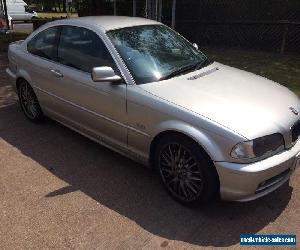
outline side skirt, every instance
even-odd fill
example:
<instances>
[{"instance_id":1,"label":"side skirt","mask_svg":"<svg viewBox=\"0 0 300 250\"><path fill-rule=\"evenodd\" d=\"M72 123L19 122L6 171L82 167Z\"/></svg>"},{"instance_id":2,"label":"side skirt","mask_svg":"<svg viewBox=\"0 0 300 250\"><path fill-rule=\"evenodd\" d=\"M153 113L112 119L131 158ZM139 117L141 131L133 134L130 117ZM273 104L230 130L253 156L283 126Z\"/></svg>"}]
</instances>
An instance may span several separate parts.
<instances>
[{"instance_id":1,"label":"side skirt","mask_svg":"<svg viewBox=\"0 0 300 250\"><path fill-rule=\"evenodd\" d=\"M78 124L79 129L75 127L70 124L54 112L49 110L50 109L45 109L47 110L44 110L47 116L52 119L74 131L99 144L110 149L111 150L116 152L127 158L139 163L146 167L150 168L149 159L126 148L120 145L117 145L108 139L102 137L97 135L95 137L93 133L85 128L84 128Z\"/></svg>"}]
</instances>

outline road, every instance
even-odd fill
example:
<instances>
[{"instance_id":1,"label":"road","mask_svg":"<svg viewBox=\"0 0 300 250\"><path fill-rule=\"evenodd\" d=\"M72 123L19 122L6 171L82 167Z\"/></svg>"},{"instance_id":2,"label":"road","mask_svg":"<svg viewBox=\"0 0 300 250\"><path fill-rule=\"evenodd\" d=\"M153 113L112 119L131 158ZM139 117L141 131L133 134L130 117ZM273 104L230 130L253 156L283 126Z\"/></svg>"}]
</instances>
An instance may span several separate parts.
<instances>
[{"instance_id":1,"label":"road","mask_svg":"<svg viewBox=\"0 0 300 250\"><path fill-rule=\"evenodd\" d=\"M17 99L7 81L4 71L7 64L6 54L0 54L0 197L0 249L46 249L50 248L61 249L157 249L162 248L167 249L233 247L239 248L239 234L297 234L299 240L300 232L300 169L297 169L292 179L278 190L264 198L248 203L218 202L195 209L186 208L173 201L164 190L154 173L138 164L119 155L50 120L40 125L32 124L24 118L17 103Z\"/></svg>"}]
</instances>

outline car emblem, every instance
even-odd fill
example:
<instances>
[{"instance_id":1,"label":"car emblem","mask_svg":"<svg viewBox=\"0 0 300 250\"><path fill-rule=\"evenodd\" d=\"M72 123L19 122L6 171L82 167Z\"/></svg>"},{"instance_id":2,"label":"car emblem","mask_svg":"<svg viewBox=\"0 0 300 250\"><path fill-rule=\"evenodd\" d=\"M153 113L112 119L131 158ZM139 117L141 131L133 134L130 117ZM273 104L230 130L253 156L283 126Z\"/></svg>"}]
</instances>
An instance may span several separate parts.
<instances>
[{"instance_id":1,"label":"car emblem","mask_svg":"<svg viewBox=\"0 0 300 250\"><path fill-rule=\"evenodd\" d=\"M298 112L295 108L291 107L289 108L295 115L299 115L299 110Z\"/></svg>"}]
</instances>

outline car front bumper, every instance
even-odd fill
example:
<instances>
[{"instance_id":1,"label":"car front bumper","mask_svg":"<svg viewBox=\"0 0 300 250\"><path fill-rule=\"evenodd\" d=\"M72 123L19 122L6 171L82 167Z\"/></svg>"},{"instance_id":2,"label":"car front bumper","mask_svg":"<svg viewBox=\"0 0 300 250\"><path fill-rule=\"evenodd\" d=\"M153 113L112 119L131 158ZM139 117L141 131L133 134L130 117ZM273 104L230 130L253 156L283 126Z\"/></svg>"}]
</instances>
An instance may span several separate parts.
<instances>
[{"instance_id":1,"label":"car front bumper","mask_svg":"<svg viewBox=\"0 0 300 250\"><path fill-rule=\"evenodd\" d=\"M298 140L296 144L290 149L266 159L258 162L247 164L241 164L225 162L214 162L219 176L220 184L220 195L223 200L240 201L250 201L263 196L273 191L285 183L290 177L299 163L300 155L300 140Z\"/></svg>"}]
</instances>

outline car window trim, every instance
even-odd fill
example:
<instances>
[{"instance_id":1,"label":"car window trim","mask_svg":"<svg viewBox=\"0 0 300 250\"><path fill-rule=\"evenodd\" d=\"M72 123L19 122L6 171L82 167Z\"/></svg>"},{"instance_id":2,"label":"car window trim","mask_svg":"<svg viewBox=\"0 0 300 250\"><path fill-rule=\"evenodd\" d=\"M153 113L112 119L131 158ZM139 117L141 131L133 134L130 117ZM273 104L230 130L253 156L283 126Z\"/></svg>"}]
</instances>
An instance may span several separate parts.
<instances>
[{"instance_id":1,"label":"car window trim","mask_svg":"<svg viewBox=\"0 0 300 250\"><path fill-rule=\"evenodd\" d=\"M71 26L88 29L89 30L94 32L103 42L108 51L117 67L119 70L124 81L124 84L129 85L136 85L135 81L134 80L131 75L130 71L127 69L126 65L116 49L115 48L113 44L111 43L109 38L105 32L98 32L91 29L91 27L83 25L71 24L57 24L50 26L46 27L32 36L29 40L24 43L24 47L23 48L26 53L31 55L32 56L45 60L51 63L56 63L61 66L63 66L81 73L83 73L89 76L92 76L89 73L81 70L76 69L60 63L57 61L50 60L33 54L28 51L27 46L29 42L42 32L50 28L59 28L63 26ZM105 37L108 41L108 42L104 39ZM119 58L120 62L117 62ZM111 46L112 48L108 47ZM127 73L123 72L126 71Z\"/></svg>"},{"instance_id":2,"label":"car window trim","mask_svg":"<svg viewBox=\"0 0 300 250\"><path fill-rule=\"evenodd\" d=\"M80 26L68 25L60 25L60 29L58 41L57 46L57 61L55 62L59 63L59 64L75 70L86 73L90 75L91 75L91 72L83 71L85 70L80 69L64 64L59 61L58 60L58 52L59 46L61 39L61 35L64 28L67 27L80 28L85 29L89 31L94 33L101 41L103 44L105 48L109 54L112 60L115 65L115 66L120 72L122 76L124 83L126 83L126 81L123 76L122 73L121 69L118 66L115 60L107 46L102 38L94 31L85 27Z\"/></svg>"},{"instance_id":3,"label":"car window trim","mask_svg":"<svg viewBox=\"0 0 300 250\"><path fill-rule=\"evenodd\" d=\"M26 44L26 52L30 54L31 55L44 59L48 61L54 62L57 60L52 60L48 58L44 57L31 53L28 49L28 47L29 43L39 35L42 33L46 32L47 30L55 28L56 30L57 28L55 41L54 45L56 53L55 53L57 58L58 52L58 43L60 36L60 26L51 26L37 33L31 38L30 39Z\"/></svg>"},{"instance_id":4,"label":"car window trim","mask_svg":"<svg viewBox=\"0 0 300 250\"><path fill-rule=\"evenodd\" d=\"M131 84L123 71L122 67L120 66L112 52L103 38L98 32L93 31L90 27L73 25L69 24L59 24L57 25L51 26L44 29L39 32L38 32L31 37L29 41L26 41L25 47L24 48L26 52L32 56L45 60L51 63L56 63L60 65L76 71L82 73L83 73L91 77L91 73L78 69L74 68L61 63L56 60L52 60L33 54L28 51L28 43L33 39L39 34L51 28L60 28L64 26L71 26L80 28L84 28L95 33L101 40L105 46L112 58L117 67L121 74L123 81L122 83L128 85L136 85L136 84L130 76L132 82L134 83L132 84ZM126 68L122 58L121 58L123 66L129 73L131 75L130 71ZM105 33L103 34L109 39ZM59 41L60 39L60 33L59 35ZM58 46L57 48L57 54L58 52ZM116 53L118 54L117 50Z\"/></svg>"}]
</instances>

